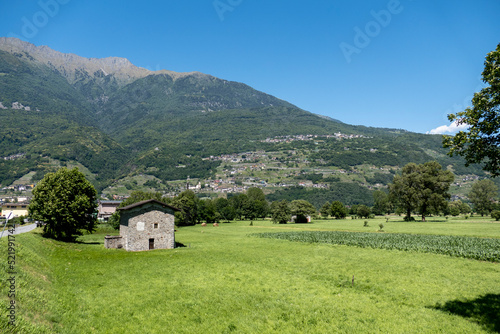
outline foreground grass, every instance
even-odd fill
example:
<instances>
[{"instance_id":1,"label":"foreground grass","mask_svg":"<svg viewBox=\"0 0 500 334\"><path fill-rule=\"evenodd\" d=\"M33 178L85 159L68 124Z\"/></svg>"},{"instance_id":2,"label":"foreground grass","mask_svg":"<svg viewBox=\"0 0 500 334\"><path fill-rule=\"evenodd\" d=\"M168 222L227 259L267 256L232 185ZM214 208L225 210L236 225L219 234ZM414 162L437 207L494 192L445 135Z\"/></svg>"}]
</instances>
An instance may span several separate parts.
<instances>
[{"instance_id":1,"label":"foreground grass","mask_svg":"<svg viewBox=\"0 0 500 334\"><path fill-rule=\"evenodd\" d=\"M500 264L433 254L321 244L296 243L247 236L253 233L272 231L356 229L367 232L362 220L341 222L324 221L303 225L274 225L268 221L256 221L252 227L246 222L223 224L217 228L200 226L180 228L176 234L177 241L187 246L173 250L158 250L147 252L131 252L103 249L103 237L111 231L102 229L96 234L83 236L82 243L67 244L44 239L37 232L16 236L19 267L17 294L19 323L16 329L21 333L258 333L338 333L475 333L500 332L497 313L500 303ZM478 221L470 224L478 231L462 226L466 222L449 223L443 222L405 224L419 233L445 228L440 224L447 224L449 234L498 237L499 224ZM383 230L404 233L404 224L388 222ZM7 244L3 238L0 244L2 255ZM2 298L2 310L9 300ZM352 224L346 227L334 224ZM0 326L5 324L3 314ZM3 288L2 297L7 295Z\"/></svg>"}]
</instances>

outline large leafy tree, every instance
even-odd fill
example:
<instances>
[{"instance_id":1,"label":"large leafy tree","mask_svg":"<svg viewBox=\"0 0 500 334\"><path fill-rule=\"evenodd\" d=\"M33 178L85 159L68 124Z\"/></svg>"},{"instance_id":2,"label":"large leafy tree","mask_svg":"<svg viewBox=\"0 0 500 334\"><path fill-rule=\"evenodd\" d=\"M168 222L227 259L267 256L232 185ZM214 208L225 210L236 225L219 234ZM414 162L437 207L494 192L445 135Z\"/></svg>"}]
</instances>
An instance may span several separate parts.
<instances>
[{"instance_id":1,"label":"large leafy tree","mask_svg":"<svg viewBox=\"0 0 500 334\"><path fill-rule=\"evenodd\" d=\"M226 198L219 198L215 200L217 211L220 215L221 219L228 221L233 220L236 218L236 210Z\"/></svg>"},{"instance_id":2,"label":"large leafy tree","mask_svg":"<svg viewBox=\"0 0 500 334\"><path fill-rule=\"evenodd\" d=\"M77 168L70 170L62 168L54 173L48 173L37 185L33 190L33 197L29 207L29 214L33 219L42 221L46 223L43 230L43 236L51 238L66 241L74 241L78 236L83 234L83 231L93 232L95 228L97 212L97 193L94 187Z\"/></svg>"},{"instance_id":3,"label":"large leafy tree","mask_svg":"<svg viewBox=\"0 0 500 334\"><path fill-rule=\"evenodd\" d=\"M449 171L443 170L440 164L435 161L431 161L420 165L410 163L403 167L402 174L394 176L393 183L389 185L390 194L394 202L398 203L398 205L406 211L406 219L411 220L411 212L418 209L422 217L422 221L425 221L425 217L431 212L438 212L444 210L447 206L447 200L450 196L448 192L450 186L454 179L453 174Z\"/></svg>"},{"instance_id":4,"label":"large leafy tree","mask_svg":"<svg viewBox=\"0 0 500 334\"><path fill-rule=\"evenodd\" d=\"M242 216L244 216L244 209L246 208L248 200L248 196L245 194L240 193L229 198L229 205L234 208L234 212L236 220L237 219L242 219Z\"/></svg>"},{"instance_id":5,"label":"large leafy tree","mask_svg":"<svg viewBox=\"0 0 500 334\"><path fill-rule=\"evenodd\" d=\"M357 216L361 218L369 218L371 211L369 207L365 205L359 205L357 209Z\"/></svg>"},{"instance_id":6,"label":"large leafy tree","mask_svg":"<svg viewBox=\"0 0 500 334\"><path fill-rule=\"evenodd\" d=\"M327 202L323 204L323 205L320 209L320 213L322 218L327 219L329 217L331 209L331 204L328 202Z\"/></svg>"},{"instance_id":7,"label":"large leafy tree","mask_svg":"<svg viewBox=\"0 0 500 334\"><path fill-rule=\"evenodd\" d=\"M298 223L307 223L307 216L312 216L316 214L316 210L314 206L312 204L305 200L295 200L290 203L291 214L296 216L296 218L295 222Z\"/></svg>"},{"instance_id":8,"label":"large leafy tree","mask_svg":"<svg viewBox=\"0 0 500 334\"><path fill-rule=\"evenodd\" d=\"M265 218L269 211L269 205L266 200L265 195L261 189L256 187L252 187L247 190L246 194L248 198L248 202L247 204L252 208L249 210L253 211L253 215L258 218Z\"/></svg>"},{"instance_id":9,"label":"large leafy tree","mask_svg":"<svg viewBox=\"0 0 500 334\"><path fill-rule=\"evenodd\" d=\"M289 204L287 200L281 200L283 201L278 201L272 202L271 207L271 209L272 219L274 223L285 224L290 220L291 216L291 212Z\"/></svg>"},{"instance_id":10,"label":"large leafy tree","mask_svg":"<svg viewBox=\"0 0 500 334\"><path fill-rule=\"evenodd\" d=\"M483 216L484 214L488 214L493 208L493 204L498 195L498 189L492 180L488 179L484 179L476 182L472 185L472 188L468 195L468 196L472 203L475 211Z\"/></svg>"},{"instance_id":11,"label":"large leafy tree","mask_svg":"<svg viewBox=\"0 0 500 334\"><path fill-rule=\"evenodd\" d=\"M411 217L411 213L417 208L419 199L420 178L418 165L414 163L409 163L403 167L401 175L395 175L393 179L393 183L389 185L390 195L391 201L398 204L396 205L406 212L406 218L408 221Z\"/></svg>"},{"instance_id":12,"label":"large leafy tree","mask_svg":"<svg viewBox=\"0 0 500 334\"><path fill-rule=\"evenodd\" d=\"M339 201L336 201L332 202L330 210L332 216L336 218L334 219L342 219L346 217L348 213L348 211L344 204Z\"/></svg>"},{"instance_id":13,"label":"large leafy tree","mask_svg":"<svg viewBox=\"0 0 500 334\"><path fill-rule=\"evenodd\" d=\"M374 203L373 210L375 214L381 215L389 212L390 210L390 204L389 197L387 193L381 190L377 190L373 192Z\"/></svg>"},{"instance_id":14,"label":"large leafy tree","mask_svg":"<svg viewBox=\"0 0 500 334\"><path fill-rule=\"evenodd\" d=\"M486 57L482 74L482 80L489 86L474 94L472 101L473 106L463 111L456 114L450 114L448 117L450 121L455 121L458 125L465 124L469 126L468 131L461 131L453 136L445 136L443 140L444 147L450 148L449 155L457 154L463 156L466 161L466 166L472 163L484 163L483 169L491 173L493 177L500 175L500 150L499 146L500 142L500 43L495 50L489 53Z\"/></svg>"},{"instance_id":15,"label":"large leafy tree","mask_svg":"<svg viewBox=\"0 0 500 334\"><path fill-rule=\"evenodd\" d=\"M176 225L181 226L186 226L195 225L199 218L199 212L200 206L198 198L193 191L189 190L185 190L172 200L172 205L180 209L181 210L175 213L175 219Z\"/></svg>"}]
</instances>

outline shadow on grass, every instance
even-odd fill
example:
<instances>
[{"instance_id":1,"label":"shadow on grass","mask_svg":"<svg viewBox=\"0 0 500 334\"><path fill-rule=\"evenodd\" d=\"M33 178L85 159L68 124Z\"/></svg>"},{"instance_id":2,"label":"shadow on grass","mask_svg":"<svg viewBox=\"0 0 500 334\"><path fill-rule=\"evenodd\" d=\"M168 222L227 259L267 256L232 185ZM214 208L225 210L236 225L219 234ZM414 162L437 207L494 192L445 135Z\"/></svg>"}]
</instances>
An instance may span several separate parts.
<instances>
[{"instance_id":1,"label":"shadow on grass","mask_svg":"<svg viewBox=\"0 0 500 334\"><path fill-rule=\"evenodd\" d=\"M439 304L433 307L435 309L464 317L476 322L483 326L488 330L495 333L500 333L500 294L486 294L486 295L473 299L464 301L456 300L449 301L442 305Z\"/></svg>"},{"instance_id":2,"label":"shadow on grass","mask_svg":"<svg viewBox=\"0 0 500 334\"><path fill-rule=\"evenodd\" d=\"M74 240L76 241L67 241L67 243L82 244L91 245L95 245L104 244L104 242L93 242L78 240Z\"/></svg>"}]
</instances>

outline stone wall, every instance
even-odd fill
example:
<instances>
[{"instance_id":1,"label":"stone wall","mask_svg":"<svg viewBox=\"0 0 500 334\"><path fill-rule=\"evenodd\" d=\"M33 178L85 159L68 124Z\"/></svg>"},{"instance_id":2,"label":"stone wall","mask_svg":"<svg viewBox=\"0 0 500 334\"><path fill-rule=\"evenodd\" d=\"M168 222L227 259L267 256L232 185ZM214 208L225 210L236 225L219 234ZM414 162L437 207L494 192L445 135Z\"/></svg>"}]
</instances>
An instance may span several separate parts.
<instances>
[{"instance_id":1,"label":"stone wall","mask_svg":"<svg viewBox=\"0 0 500 334\"><path fill-rule=\"evenodd\" d=\"M171 249L175 247L174 224L174 211L168 208L158 207L153 203L126 211L121 213L120 230L120 234L123 238L124 242L124 248L129 251L141 251L150 249L150 239L153 239L154 249Z\"/></svg>"},{"instance_id":2,"label":"stone wall","mask_svg":"<svg viewBox=\"0 0 500 334\"><path fill-rule=\"evenodd\" d=\"M105 238L104 244L105 248L123 248L123 238L120 236L112 236L106 235Z\"/></svg>"}]
</instances>

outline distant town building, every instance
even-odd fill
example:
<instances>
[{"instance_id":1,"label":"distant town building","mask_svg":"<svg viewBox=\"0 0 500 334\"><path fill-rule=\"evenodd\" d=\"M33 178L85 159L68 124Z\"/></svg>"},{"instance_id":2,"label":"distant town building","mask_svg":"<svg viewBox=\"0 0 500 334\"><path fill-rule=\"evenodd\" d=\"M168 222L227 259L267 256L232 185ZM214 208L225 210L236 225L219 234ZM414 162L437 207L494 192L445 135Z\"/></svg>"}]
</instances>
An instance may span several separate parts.
<instances>
[{"instance_id":1,"label":"distant town building","mask_svg":"<svg viewBox=\"0 0 500 334\"><path fill-rule=\"evenodd\" d=\"M112 200L114 201L108 200L109 201L104 200L103 201L99 201L98 212L98 219L105 220L106 222L116 210L122 201L118 201Z\"/></svg>"},{"instance_id":2,"label":"distant town building","mask_svg":"<svg viewBox=\"0 0 500 334\"><path fill-rule=\"evenodd\" d=\"M13 213L13 217L26 216L28 215L28 209L29 203L6 203L2 205L1 210L1 216L6 216L11 212Z\"/></svg>"}]
</instances>

